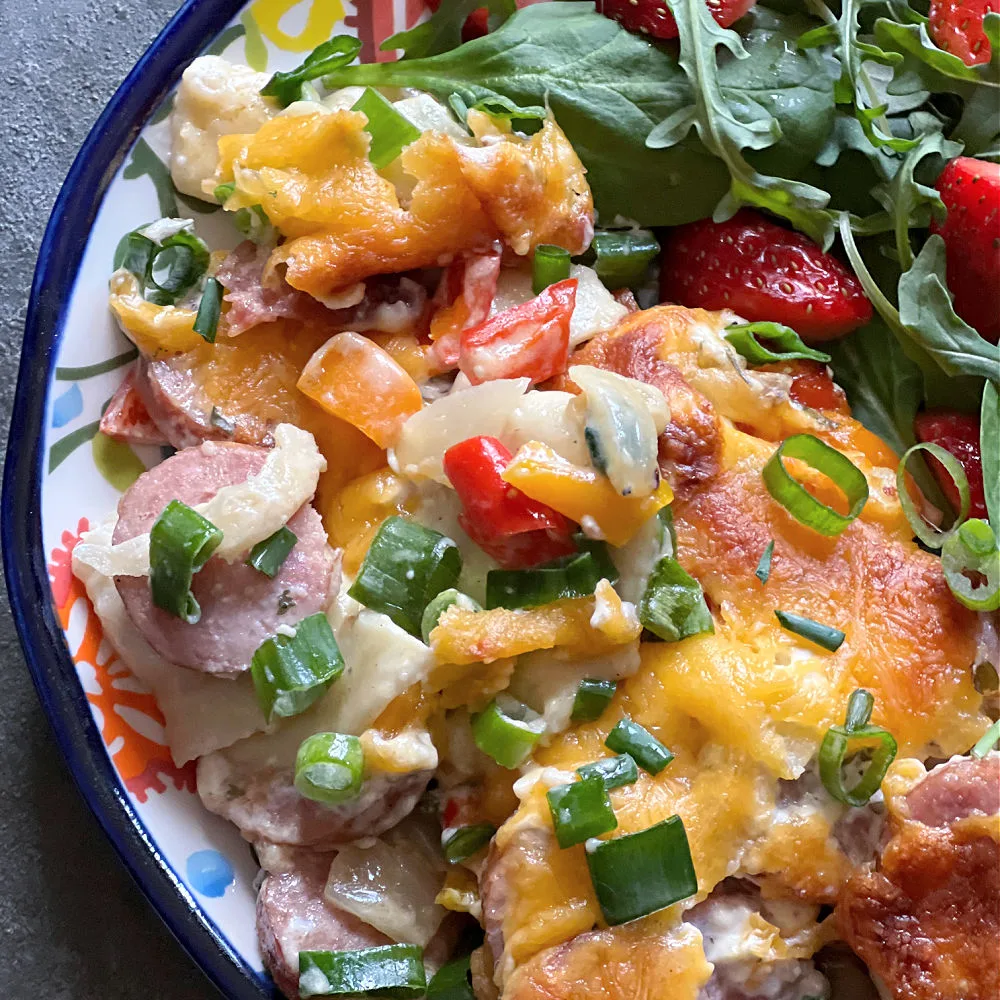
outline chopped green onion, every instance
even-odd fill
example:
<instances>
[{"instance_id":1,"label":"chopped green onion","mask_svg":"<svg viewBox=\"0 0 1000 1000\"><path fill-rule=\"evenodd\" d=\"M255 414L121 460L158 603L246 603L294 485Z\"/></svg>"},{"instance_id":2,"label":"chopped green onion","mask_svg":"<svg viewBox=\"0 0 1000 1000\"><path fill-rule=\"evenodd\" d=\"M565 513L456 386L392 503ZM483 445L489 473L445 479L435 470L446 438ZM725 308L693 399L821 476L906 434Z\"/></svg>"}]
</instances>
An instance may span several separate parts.
<instances>
[{"instance_id":1,"label":"chopped green onion","mask_svg":"<svg viewBox=\"0 0 1000 1000\"><path fill-rule=\"evenodd\" d=\"M975 745L970 752L972 756L978 758L982 758L988 755L1000 742L1000 720L994 722L981 739Z\"/></svg>"},{"instance_id":2,"label":"chopped green onion","mask_svg":"<svg viewBox=\"0 0 1000 1000\"><path fill-rule=\"evenodd\" d=\"M754 322L754 323L734 325L727 328L724 335L726 339L742 357L752 365L760 365L778 362L803 359L827 363L832 360L829 354L809 348L792 328L774 322ZM759 338L763 338L781 349L776 352L761 344Z\"/></svg>"},{"instance_id":3,"label":"chopped green onion","mask_svg":"<svg viewBox=\"0 0 1000 1000\"><path fill-rule=\"evenodd\" d=\"M381 170L395 160L406 146L420 138L421 132L411 121L394 108L392 104L376 90L368 87L350 110L363 113L368 119L365 129L370 135L369 160L377 170Z\"/></svg>"},{"instance_id":4,"label":"chopped green onion","mask_svg":"<svg viewBox=\"0 0 1000 1000\"><path fill-rule=\"evenodd\" d=\"M587 552L592 555L597 566L597 571L600 578L606 579L613 584L617 582L620 576L619 570L611 557L607 542L602 540L589 538L582 532L578 532L573 535L573 540L580 552ZM569 556L550 565L566 565L573 557Z\"/></svg>"},{"instance_id":5,"label":"chopped green onion","mask_svg":"<svg viewBox=\"0 0 1000 1000\"><path fill-rule=\"evenodd\" d=\"M864 806L879 788L884 777L897 752L896 740L884 729L869 724L874 700L869 692L859 689L852 693L845 716L845 725L831 727L824 736L819 751L819 769L822 782L829 794L839 802L856 807ZM871 749L874 743L872 756L859 780L850 789L844 785L843 765L851 750Z\"/></svg>"},{"instance_id":6,"label":"chopped green onion","mask_svg":"<svg viewBox=\"0 0 1000 1000\"><path fill-rule=\"evenodd\" d=\"M771 539L761 555L755 574L760 581L762 585L766 585L770 575L774 549L775 545L775 541Z\"/></svg>"},{"instance_id":7,"label":"chopped green onion","mask_svg":"<svg viewBox=\"0 0 1000 1000\"><path fill-rule=\"evenodd\" d=\"M485 711L473 717L472 724L473 739L477 747L503 767L516 768L529 756L545 730L544 719L531 709L507 694L499 694Z\"/></svg>"},{"instance_id":8,"label":"chopped green onion","mask_svg":"<svg viewBox=\"0 0 1000 1000\"><path fill-rule=\"evenodd\" d=\"M473 110L481 111L491 117L508 121L517 120L544 120L548 114L544 106L520 106L508 98L498 93L490 97L482 99L472 106Z\"/></svg>"},{"instance_id":9,"label":"chopped green onion","mask_svg":"<svg viewBox=\"0 0 1000 1000\"><path fill-rule=\"evenodd\" d=\"M302 713L314 703L343 672L344 662L326 616L319 612L295 623L295 636L276 635L266 639L252 656L251 674L259 703L266 719L270 723L274 717L290 717Z\"/></svg>"},{"instance_id":10,"label":"chopped green onion","mask_svg":"<svg viewBox=\"0 0 1000 1000\"><path fill-rule=\"evenodd\" d=\"M440 533L399 516L392 516L383 522L370 546L358 575L348 592L351 597L373 610L385 614L400 627L416 636L420 636L423 614L431 600L443 591L455 586L461 570L461 554L455 542Z\"/></svg>"},{"instance_id":11,"label":"chopped green onion","mask_svg":"<svg viewBox=\"0 0 1000 1000\"><path fill-rule=\"evenodd\" d=\"M113 261L113 269L117 271L123 268L138 278L142 287L144 288L151 265L156 246L154 242L137 231L132 231L122 237L116 249Z\"/></svg>"},{"instance_id":12,"label":"chopped green onion","mask_svg":"<svg viewBox=\"0 0 1000 1000\"><path fill-rule=\"evenodd\" d=\"M845 633L838 629L825 625L807 617L776 609L775 615L783 628L808 640L831 652L835 652L845 640Z\"/></svg>"},{"instance_id":13,"label":"chopped green onion","mask_svg":"<svg viewBox=\"0 0 1000 1000\"><path fill-rule=\"evenodd\" d=\"M207 246L199 237L186 230L182 230L162 240L153 255L147 274L147 282L162 295L154 294L149 297L158 304L173 304L182 295L197 284L207 269L210 256Z\"/></svg>"},{"instance_id":14,"label":"chopped green onion","mask_svg":"<svg viewBox=\"0 0 1000 1000\"><path fill-rule=\"evenodd\" d=\"M674 756L669 749L658 740L646 729L629 718L624 716L613 728L605 741L605 746L616 753L627 754L641 767L650 774L655 775L659 773L673 760Z\"/></svg>"},{"instance_id":15,"label":"chopped green onion","mask_svg":"<svg viewBox=\"0 0 1000 1000\"><path fill-rule=\"evenodd\" d=\"M205 564L223 539L223 532L195 510L177 500L170 500L150 529L150 587L153 604L192 625L200 621L201 609L191 590L192 578Z\"/></svg>"},{"instance_id":16,"label":"chopped green onion","mask_svg":"<svg viewBox=\"0 0 1000 1000\"><path fill-rule=\"evenodd\" d=\"M1000 551L995 534L989 524L979 519L971 519L964 522L946 541L942 549L941 561L945 579L954 597L968 609L983 612L996 611L1000 606Z\"/></svg>"},{"instance_id":17,"label":"chopped green onion","mask_svg":"<svg viewBox=\"0 0 1000 1000\"><path fill-rule=\"evenodd\" d=\"M560 599L584 597L592 594L601 578L601 574L597 561L589 551L548 565L528 570L492 570L488 572L486 584L486 608L491 609L499 607L511 609L538 607Z\"/></svg>"},{"instance_id":18,"label":"chopped green onion","mask_svg":"<svg viewBox=\"0 0 1000 1000\"><path fill-rule=\"evenodd\" d=\"M587 678L582 680L575 695L571 718L572 722L587 722L596 720L610 703L616 691L617 683L611 680Z\"/></svg>"},{"instance_id":19,"label":"chopped green onion","mask_svg":"<svg viewBox=\"0 0 1000 1000\"><path fill-rule=\"evenodd\" d=\"M317 733L304 740L300 745L296 758L294 783L299 792L306 798L327 804L336 804L357 797L362 785L364 762L363 750L359 739L355 736L336 733Z\"/></svg>"},{"instance_id":20,"label":"chopped green onion","mask_svg":"<svg viewBox=\"0 0 1000 1000\"><path fill-rule=\"evenodd\" d=\"M481 823L461 827L454 830L446 838L442 837L442 847L446 861L453 863L461 862L476 854L486 846L496 832L496 827L488 823Z\"/></svg>"},{"instance_id":21,"label":"chopped green onion","mask_svg":"<svg viewBox=\"0 0 1000 1000\"><path fill-rule=\"evenodd\" d=\"M428 1000L477 1000L471 984L470 955L465 957L451 961L442 966L434 976L428 985L426 996Z\"/></svg>"},{"instance_id":22,"label":"chopped green onion","mask_svg":"<svg viewBox=\"0 0 1000 1000\"><path fill-rule=\"evenodd\" d=\"M675 815L643 831L588 845L587 860L595 892L606 922L613 926L643 917L696 894L698 888L697 879L683 822Z\"/></svg>"},{"instance_id":23,"label":"chopped green onion","mask_svg":"<svg viewBox=\"0 0 1000 1000\"><path fill-rule=\"evenodd\" d=\"M421 618L421 635L425 644L430 644L430 634L437 625L442 615L453 605L469 610L479 611L483 609L477 601L455 588L450 588L441 592L429 602Z\"/></svg>"},{"instance_id":24,"label":"chopped green onion","mask_svg":"<svg viewBox=\"0 0 1000 1000\"><path fill-rule=\"evenodd\" d=\"M660 245L651 231L640 229L620 231L607 231L595 233L591 246L596 255L595 270L604 285L613 290L625 287L634 287L642 282L650 265L660 251Z\"/></svg>"},{"instance_id":25,"label":"chopped green onion","mask_svg":"<svg viewBox=\"0 0 1000 1000\"><path fill-rule=\"evenodd\" d=\"M583 779L596 775L601 777L606 789L610 790L635 783L638 779L638 770L635 760L628 754L621 754L614 757L601 759L577 768L577 772Z\"/></svg>"},{"instance_id":26,"label":"chopped green onion","mask_svg":"<svg viewBox=\"0 0 1000 1000\"><path fill-rule=\"evenodd\" d=\"M714 624L700 584L686 572L673 556L663 556L658 560L649 576L638 610L639 618L643 626L662 640L675 641L697 634L714 632Z\"/></svg>"},{"instance_id":27,"label":"chopped green onion","mask_svg":"<svg viewBox=\"0 0 1000 1000\"><path fill-rule=\"evenodd\" d=\"M448 99L449 106L461 125L469 132L467 120L470 108L462 96L456 92L450 95Z\"/></svg>"},{"instance_id":28,"label":"chopped green onion","mask_svg":"<svg viewBox=\"0 0 1000 1000\"><path fill-rule=\"evenodd\" d=\"M666 555L676 555L678 547L676 532L673 515L672 507L668 505L660 509L656 516L660 526L660 545ZM665 551L669 540L669 552Z\"/></svg>"},{"instance_id":29,"label":"chopped green onion","mask_svg":"<svg viewBox=\"0 0 1000 1000\"><path fill-rule=\"evenodd\" d=\"M260 92L262 96L274 97L283 108L302 98L302 84L317 79L350 63L360 52L362 45L360 40L352 36L340 35L320 44L295 70L275 73Z\"/></svg>"},{"instance_id":30,"label":"chopped green onion","mask_svg":"<svg viewBox=\"0 0 1000 1000\"><path fill-rule=\"evenodd\" d=\"M202 296L193 326L194 331L210 344L215 342L221 311L221 303L223 292L222 284L215 277L210 277L206 281Z\"/></svg>"},{"instance_id":31,"label":"chopped green onion","mask_svg":"<svg viewBox=\"0 0 1000 1000\"><path fill-rule=\"evenodd\" d=\"M784 440L761 472L769 494L795 519L821 534L828 536L838 535L859 516L867 501L869 493L868 483L863 473L844 455L812 435L799 433ZM784 457L800 460L832 480L845 495L849 505L849 511L845 516L818 500L790 475L783 462Z\"/></svg>"},{"instance_id":32,"label":"chopped green onion","mask_svg":"<svg viewBox=\"0 0 1000 1000\"><path fill-rule=\"evenodd\" d=\"M226 183L217 185L213 191L213 195L220 204L224 204L233 194L236 186L234 182L228 182Z\"/></svg>"},{"instance_id":33,"label":"chopped green onion","mask_svg":"<svg viewBox=\"0 0 1000 1000\"><path fill-rule=\"evenodd\" d=\"M210 413L209 422L211 426L215 427L230 436L234 434L236 429L236 425L234 421L229 418L217 407L213 406Z\"/></svg>"},{"instance_id":34,"label":"chopped green onion","mask_svg":"<svg viewBox=\"0 0 1000 1000\"><path fill-rule=\"evenodd\" d=\"M968 516L970 505L970 492L967 478L961 463L950 452L938 445L928 442L921 442L908 449L902 457L897 468L896 483L900 504L914 534L929 548L940 549ZM960 510L950 530L942 531L931 525L922 517L908 491L906 480L906 468L909 458L918 451L926 451L942 465L955 484L960 500Z\"/></svg>"},{"instance_id":35,"label":"chopped green onion","mask_svg":"<svg viewBox=\"0 0 1000 1000\"><path fill-rule=\"evenodd\" d=\"M560 246L549 244L540 244L534 249L532 269L532 282L534 295L538 295L546 288L569 277L571 264L570 255L567 250Z\"/></svg>"},{"instance_id":36,"label":"chopped green onion","mask_svg":"<svg viewBox=\"0 0 1000 1000\"><path fill-rule=\"evenodd\" d=\"M300 951L299 956L299 997L370 994L389 997L408 998L424 998L427 988L422 949L411 944L392 944L375 947L346 951Z\"/></svg>"},{"instance_id":37,"label":"chopped green onion","mask_svg":"<svg viewBox=\"0 0 1000 1000\"><path fill-rule=\"evenodd\" d=\"M547 791L546 796L557 840L561 848L565 849L615 829L617 822L604 782L598 774L571 783L552 787Z\"/></svg>"},{"instance_id":38,"label":"chopped green onion","mask_svg":"<svg viewBox=\"0 0 1000 1000\"><path fill-rule=\"evenodd\" d=\"M288 527L284 525L269 537L256 544L251 551L246 563L271 578L275 577L297 541L297 537Z\"/></svg>"}]
</instances>

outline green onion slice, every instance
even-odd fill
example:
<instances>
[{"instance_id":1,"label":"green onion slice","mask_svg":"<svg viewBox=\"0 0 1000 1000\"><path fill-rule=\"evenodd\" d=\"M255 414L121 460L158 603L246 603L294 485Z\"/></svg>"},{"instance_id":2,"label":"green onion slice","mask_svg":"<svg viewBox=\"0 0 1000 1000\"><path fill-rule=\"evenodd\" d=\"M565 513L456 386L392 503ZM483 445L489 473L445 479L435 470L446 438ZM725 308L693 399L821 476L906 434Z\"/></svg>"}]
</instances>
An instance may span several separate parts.
<instances>
[{"instance_id":1,"label":"green onion slice","mask_svg":"<svg viewBox=\"0 0 1000 1000\"><path fill-rule=\"evenodd\" d=\"M673 556L663 556L656 563L650 575L640 603L638 612L640 621L644 627L664 641L676 641L697 634L714 632L714 624L700 584L686 572Z\"/></svg>"},{"instance_id":2,"label":"green onion slice","mask_svg":"<svg viewBox=\"0 0 1000 1000\"><path fill-rule=\"evenodd\" d=\"M390 997L407 998L424 997L427 988L422 949L414 945L404 944L393 944L376 947L347 951L300 951L299 956L299 997L371 994Z\"/></svg>"},{"instance_id":3,"label":"green onion slice","mask_svg":"<svg viewBox=\"0 0 1000 1000\"><path fill-rule=\"evenodd\" d=\"M143 289L151 266L152 258L158 246L154 242L137 231L132 231L122 237L116 249L113 261L113 269L117 271L122 268L128 271L138 278Z\"/></svg>"},{"instance_id":4,"label":"green onion slice","mask_svg":"<svg viewBox=\"0 0 1000 1000\"><path fill-rule=\"evenodd\" d=\"M822 783L832 797L845 804L856 807L864 806L879 788L885 775L897 752L896 740L885 729L869 724L874 699L869 692L860 689L853 692L849 700L843 726L832 726L823 737L819 752L819 769ZM845 787L843 769L847 755L862 749L871 751L871 757L859 780L851 787Z\"/></svg>"},{"instance_id":5,"label":"green onion slice","mask_svg":"<svg viewBox=\"0 0 1000 1000\"><path fill-rule=\"evenodd\" d=\"M613 290L641 284L651 263L660 252L660 245L651 231L642 229L620 231L603 231L595 233L591 246L596 256L595 271L605 286Z\"/></svg>"},{"instance_id":6,"label":"green onion slice","mask_svg":"<svg viewBox=\"0 0 1000 1000\"><path fill-rule=\"evenodd\" d=\"M460 552L454 541L438 532L398 516L392 516L383 522L370 546L358 575L348 592L351 597L373 610L385 614L400 627L416 636L421 636L423 615L428 605L438 594L455 586L461 570L462 561Z\"/></svg>"},{"instance_id":7,"label":"green onion slice","mask_svg":"<svg viewBox=\"0 0 1000 1000\"><path fill-rule=\"evenodd\" d=\"M941 560L945 579L952 593L958 601L971 610L986 612L994 611L1000 608L1000 551L995 534L989 524L979 519L968 519L946 541L942 549Z\"/></svg>"},{"instance_id":8,"label":"green onion slice","mask_svg":"<svg viewBox=\"0 0 1000 1000\"><path fill-rule=\"evenodd\" d=\"M638 780L638 770L635 760L628 754L621 754L614 757L601 759L577 768L577 772L584 779L595 775L600 776L607 790L633 784Z\"/></svg>"},{"instance_id":9,"label":"green onion slice","mask_svg":"<svg viewBox=\"0 0 1000 1000\"><path fill-rule=\"evenodd\" d=\"M275 73L261 91L261 95L275 98L284 107L302 98L302 84L321 77L350 63L360 52L362 45L360 40L351 36L339 35L321 44L295 70Z\"/></svg>"},{"instance_id":10,"label":"green onion slice","mask_svg":"<svg viewBox=\"0 0 1000 1000\"><path fill-rule=\"evenodd\" d=\"M533 292L536 296L551 285L568 278L570 274L571 261L569 252L561 246L546 244L540 244L535 248L533 256L532 273Z\"/></svg>"},{"instance_id":11,"label":"green onion slice","mask_svg":"<svg viewBox=\"0 0 1000 1000\"><path fill-rule=\"evenodd\" d=\"M587 552L592 555L597 566L597 571L600 578L606 579L613 584L617 582L620 576L619 570L611 557L607 541L589 538L582 531L574 533L573 540L580 552ZM566 565L575 557L569 556L556 561L552 565Z\"/></svg>"},{"instance_id":12,"label":"green onion slice","mask_svg":"<svg viewBox=\"0 0 1000 1000\"><path fill-rule=\"evenodd\" d=\"M235 433L236 425L234 421L227 417L225 413L217 407L213 406L210 412L209 421L210 425L218 429L227 435L231 436Z\"/></svg>"},{"instance_id":13,"label":"green onion slice","mask_svg":"<svg viewBox=\"0 0 1000 1000\"><path fill-rule=\"evenodd\" d=\"M499 607L511 609L538 607L560 599L584 597L592 594L601 578L601 570L592 552L583 552L538 568L525 570L492 570L488 572L486 584L486 608L491 609Z\"/></svg>"},{"instance_id":14,"label":"green onion slice","mask_svg":"<svg viewBox=\"0 0 1000 1000\"><path fill-rule=\"evenodd\" d=\"M775 541L771 539L761 555L755 574L760 581L762 585L766 585L769 579L775 545Z\"/></svg>"},{"instance_id":15,"label":"green onion slice","mask_svg":"<svg viewBox=\"0 0 1000 1000\"><path fill-rule=\"evenodd\" d=\"M994 722L981 739L975 745L971 751L971 755L977 758L982 758L988 755L992 750L996 748L1000 742L1000 720Z\"/></svg>"},{"instance_id":16,"label":"green onion slice","mask_svg":"<svg viewBox=\"0 0 1000 1000\"><path fill-rule=\"evenodd\" d=\"M442 846L445 858L449 863L458 863L476 854L486 846L496 832L496 828L492 824L486 823L481 823L461 827L442 835Z\"/></svg>"},{"instance_id":17,"label":"green onion slice","mask_svg":"<svg viewBox=\"0 0 1000 1000\"><path fill-rule=\"evenodd\" d=\"M897 468L896 483L900 504L914 534L929 548L939 549L967 518L970 506L970 492L966 475L958 459L941 446L928 442L921 442L908 449L902 457ZM910 457L917 451L925 451L938 461L952 478L960 497L960 511L949 531L941 531L926 521L918 510L908 491L906 481L906 466Z\"/></svg>"},{"instance_id":18,"label":"green onion slice","mask_svg":"<svg viewBox=\"0 0 1000 1000\"><path fill-rule=\"evenodd\" d=\"M863 473L844 455L812 435L799 433L784 440L761 472L769 494L798 521L823 535L834 536L842 532L859 516L867 501L869 493L868 483ZM783 462L784 457L800 460L832 480L845 495L849 504L849 511L845 516L818 500L790 475Z\"/></svg>"},{"instance_id":19,"label":"green onion slice","mask_svg":"<svg viewBox=\"0 0 1000 1000\"><path fill-rule=\"evenodd\" d=\"M270 536L253 546L246 563L271 578L275 577L297 541L297 536L284 525Z\"/></svg>"},{"instance_id":20,"label":"green onion slice","mask_svg":"<svg viewBox=\"0 0 1000 1000\"><path fill-rule=\"evenodd\" d=\"M502 693L497 696L493 703L483 712L473 717L472 726L473 737L477 747L503 767L516 768L529 756L545 731L545 723L541 716L527 706L508 695Z\"/></svg>"},{"instance_id":21,"label":"green onion slice","mask_svg":"<svg viewBox=\"0 0 1000 1000\"><path fill-rule=\"evenodd\" d=\"M383 169L396 159L405 147L419 138L422 132L407 118L394 108L392 104L376 90L368 87L350 110L363 113L368 119L365 129L370 135L369 160L377 170Z\"/></svg>"},{"instance_id":22,"label":"green onion slice","mask_svg":"<svg viewBox=\"0 0 1000 1000\"><path fill-rule=\"evenodd\" d=\"M482 610L482 606L471 597L454 588L450 588L441 592L429 602L421 618L421 635L424 643L430 645L430 634L437 625L442 615L453 605L469 610L477 611Z\"/></svg>"},{"instance_id":23,"label":"green onion slice","mask_svg":"<svg viewBox=\"0 0 1000 1000\"><path fill-rule=\"evenodd\" d=\"M598 775L593 775L572 783L551 787L546 794L549 808L557 840L561 848L565 849L611 831L618 826L603 779Z\"/></svg>"},{"instance_id":24,"label":"green onion slice","mask_svg":"<svg viewBox=\"0 0 1000 1000\"><path fill-rule=\"evenodd\" d=\"M470 955L447 963L439 969L428 985L426 996L428 1000L477 1000L471 984Z\"/></svg>"},{"instance_id":25,"label":"green onion slice","mask_svg":"<svg viewBox=\"0 0 1000 1000\"><path fill-rule=\"evenodd\" d=\"M645 916L696 894L698 887L689 845L682 820L675 815L643 831L588 845L587 860L594 889L606 922L613 926Z\"/></svg>"},{"instance_id":26,"label":"green onion slice","mask_svg":"<svg viewBox=\"0 0 1000 1000\"><path fill-rule=\"evenodd\" d=\"M294 783L299 792L306 798L326 804L336 804L357 797L362 785L364 764L363 750L359 739L355 736L336 733L317 733L304 740L300 745L296 758Z\"/></svg>"},{"instance_id":27,"label":"green onion slice","mask_svg":"<svg viewBox=\"0 0 1000 1000\"><path fill-rule=\"evenodd\" d=\"M760 365L778 362L804 359L828 363L831 359L829 354L809 348L794 330L784 325L773 322L754 322L754 323L734 325L727 328L724 335L726 340L733 346L736 351L752 365ZM778 347L780 351L774 351L760 343L760 337Z\"/></svg>"},{"instance_id":28,"label":"green onion slice","mask_svg":"<svg viewBox=\"0 0 1000 1000\"><path fill-rule=\"evenodd\" d=\"M825 625L807 617L776 609L775 615L783 628L808 640L831 652L835 652L845 640L845 633L838 629Z\"/></svg>"},{"instance_id":29,"label":"green onion slice","mask_svg":"<svg viewBox=\"0 0 1000 1000\"><path fill-rule=\"evenodd\" d=\"M627 754L641 767L650 774L655 775L661 771L674 759L672 752L647 730L629 718L624 716L613 728L605 741L605 746L616 753Z\"/></svg>"},{"instance_id":30,"label":"green onion slice","mask_svg":"<svg viewBox=\"0 0 1000 1000\"><path fill-rule=\"evenodd\" d=\"M223 532L195 510L179 501L171 500L153 524L150 533L150 585L153 604L192 625L200 621L201 609L191 590L192 576L202 568L223 539Z\"/></svg>"},{"instance_id":31,"label":"green onion slice","mask_svg":"<svg viewBox=\"0 0 1000 1000\"><path fill-rule=\"evenodd\" d=\"M188 226L183 220L161 220L169 225L166 230L162 230L162 225L157 222L126 234L120 241L114 254L114 269L124 268L131 272L138 281L145 298L157 305L171 305L200 281L208 268L210 253L206 244L188 228L175 229L176 226ZM161 225L161 231L175 230L158 241L146 235L153 227Z\"/></svg>"},{"instance_id":32,"label":"green onion slice","mask_svg":"<svg viewBox=\"0 0 1000 1000\"><path fill-rule=\"evenodd\" d=\"M260 706L269 724L276 717L290 717L302 713L314 703L343 672L344 662L326 616L320 612L296 622L294 636L276 635L266 639L252 656L251 674Z\"/></svg>"},{"instance_id":33,"label":"green onion slice","mask_svg":"<svg viewBox=\"0 0 1000 1000\"><path fill-rule=\"evenodd\" d=\"M515 120L544 120L548 114L544 106L520 106L508 98L500 94L496 94L479 101L472 106L473 110L481 111L493 118L510 121ZM462 118L463 125L466 119Z\"/></svg>"},{"instance_id":34,"label":"green onion slice","mask_svg":"<svg viewBox=\"0 0 1000 1000\"><path fill-rule=\"evenodd\" d=\"M572 722L587 722L596 720L610 703L616 690L616 682L604 679L587 678L582 680L575 695L571 718Z\"/></svg>"},{"instance_id":35,"label":"green onion slice","mask_svg":"<svg viewBox=\"0 0 1000 1000\"><path fill-rule=\"evenodd\" d=\"M224 204L235 192L235 182L227 182L216 186L212 194L220 204Z\"/></svg>"},{"instance_id":36,"label":"green onion slice","mask_svg":"<svg viewBox=\"0 0 1000 1000\"><path fill-rule=\"evenodd\" d=\"M214 277L210 277L206 281L202 296L193 326L194 331L202 337L207 343L215 343L218 325L220 319L223 288L220 282Z\"/></svg>"}]
</instances>

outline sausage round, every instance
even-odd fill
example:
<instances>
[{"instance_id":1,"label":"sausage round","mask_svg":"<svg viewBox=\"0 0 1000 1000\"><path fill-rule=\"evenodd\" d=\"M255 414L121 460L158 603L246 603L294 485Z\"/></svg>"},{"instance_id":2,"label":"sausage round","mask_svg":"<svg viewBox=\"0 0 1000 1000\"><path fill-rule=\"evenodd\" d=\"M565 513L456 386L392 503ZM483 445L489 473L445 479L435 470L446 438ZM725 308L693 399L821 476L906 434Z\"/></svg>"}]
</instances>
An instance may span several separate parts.
<instances>
[{"instance_id":1,"label":"sausage round","mask_svg":"<svg viewBox=\"0 0 1000 1000\"><path fill-rule=\"evenodd\" d=\"M211 558L193 580L192 590L201 607L201 619L195 624L188 624L153 604L147 577L117 577L115 582L129 615L151 646L171 663L212 674L234 676L248 669L254 651L283 624L290 625L326 607L336 582L337 561L316 511L307 503L287 523L298 540L273 580L239 560L231 564L218 557ZM210 500L222 487L243 482L262 468L268 451L262 448L229 443L207 442L198 447L182 451L142 475L120 500L113 542L118 543L148 531L169 501L176 499L192 507Z\"/></svg>"}]
</instances>

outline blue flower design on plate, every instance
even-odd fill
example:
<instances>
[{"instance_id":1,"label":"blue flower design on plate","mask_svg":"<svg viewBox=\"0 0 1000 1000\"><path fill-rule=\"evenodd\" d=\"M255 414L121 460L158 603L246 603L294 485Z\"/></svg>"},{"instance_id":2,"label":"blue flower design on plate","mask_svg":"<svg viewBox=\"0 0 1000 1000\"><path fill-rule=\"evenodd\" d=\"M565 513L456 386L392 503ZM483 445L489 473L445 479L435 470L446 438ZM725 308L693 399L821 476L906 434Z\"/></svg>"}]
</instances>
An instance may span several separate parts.
<instances>
[{"instance_id":1,"label":"blue flower design on plate","mask_svg":"<svg viewBox=\"0 0 1000 1000\"><path fill-rule=\"evenodd\" d=\"M195 852L188 857L186 864L187 881L196 892L210 898L218 898L223 896L227 888L235 882L235 876L233 866L223 854L213 848Z\"/></svg>"},{"instance_id":2,"label":"blue flower design on plate","mask_svg":"<svg viewBox=\"0 0 1000 1000\"><path fill-rule=\"evenodd\" d=\"M52 407L52 428L61 428L81 414L83 410L83 400L82 393L78 384L74 384L54 400Z\"/></svg>"}]
</instances>

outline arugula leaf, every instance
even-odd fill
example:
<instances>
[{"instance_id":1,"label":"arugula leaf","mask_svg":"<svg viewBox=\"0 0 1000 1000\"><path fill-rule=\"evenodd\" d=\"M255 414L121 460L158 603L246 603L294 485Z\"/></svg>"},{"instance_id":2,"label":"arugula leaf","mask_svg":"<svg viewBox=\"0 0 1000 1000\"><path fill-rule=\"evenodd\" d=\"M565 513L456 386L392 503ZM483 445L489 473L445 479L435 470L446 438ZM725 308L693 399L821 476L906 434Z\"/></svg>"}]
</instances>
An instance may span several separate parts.
<instances>
[{"instance_id":1,"label":"arugula leaf","mask_svg":"<svg viewBox=\"0 0 1000 1000\"><path fill-rule=\"evenodd\" d=\"M284 108L302 98L302 84L319 78L332 71L353 61L361 50L362 43L359 39L340 34L321 44L294 70L275 73L260 92L264 96L274 97Z\"/></svg>"},{"instance_id":2,"label":"arugula leaf","mask_svg":"<svg viewBox=\"0 0 1000 1000\"><path fill-rule=\"evenodd\" d=\"M870 143L877 148L887 146L898 153L912 148L913 141L894 136L885 117L887 104L875 104L877 91L865 65L870 62L892 67L903 62L902 54L892 51L888 52L876 45L860 38L858 19L862 7L878 0L842 0L840 17L835 19L824 3L814 0L812 6L818 8L830 23L806 33L797 41L800 48L834 45L842 67L842 74L835 87L836 103L849 105Z\"/></svg>"},{"instance_id":3,"label":"arugula leaf","mask_svg":"<svg viewBox=\"0 0 1000 1000\"><path fill-rule=\"evenodd\" d=\"M338 68L325 79L329 87L357 84L412 87L428 91L447 101L454 93L468 106L502 95L522 107L547 105L584 163L602 221L611 225L617 217L643 220L644 225L676 225L709 216L731 184L725 165L693 137L667 149L649 149L644 142L654 126L694 100L687 77L669 48L625 31L618 23L595 12L592 3L566 0L522 8L498 30L436 56ZM777 120L783 139L755 156L774 157L774 171L793 175L809 163L822 144L834 114L830 78L819 55L793 49L801 21L762 11L745 21L750 28L746 43L752 59L725 58L719 70L724 95L753 114ZM778 189L787 182L775 178Z\"/></svg>"},{"instance_id":4,"label":"arugula leaf","mask_svg":"<svg viewBox=\"0 0 1000 1000\"><path fill-rule=\"evenodd\" d=\"M462 41L461 33L466 20L478 8L487 6L493 19L490 26L493 31L515 11L515 0L445 0L427 20L410 29L394 34L383 42L379 48L383 51L404 50L404 59L415 59L437 55L458 47Z\"/></svg>"},{"instance_id":5,"label":"arugula leaf","mask_svg":"<svg viewBox=\"0 0 1000 1000\"><path fill-rule=\"evenodd\" d=\"M688 76L693 92L693 103L679 108L657 125L645 140L648 147L657 148L674 146L694 127L705 146L725 163L731 176L730 190L716 208L714 218L719 221L732 216L740 205L750 205L768 210L787 219L819 243L828 246L834 234L834 218L824 210L830 199L829 193L800 182L758 173L744 158L743 149L760 150L774 144L781 135L781 125L748 96L738 103L728 101L720 83L717 49L721 47L740 60L750 56L735 31L720 27L702 0L666 0L678 26L680 46L679 64Z\"/></svg>"},{"instance_id":6,"label":"arugula leaf","mask_svg":"<svg viewBox=\"0 0 1000 1000\"><path fill-rule=\"evenodd\" d=\"M909 336L926 351L947 376L979 376L994 381L1000 381L1000 349L988 342L955 313L945 281L945 243L937 234L930 236L909 270L899 280L899 320Z\"/></svg>"},{"instance_id":7,"label":"arugula leaf","mask_svg":"<svg viewBox=\"0 0 1000 1000\"><path fill-rule=\"evenodd\" d=\"M980 440L983 477L986 506L991 527L996 531L1000 526L1000 395L995 384L988 381L984 388L981 407Z\"/></svg>"}]
</instances>

